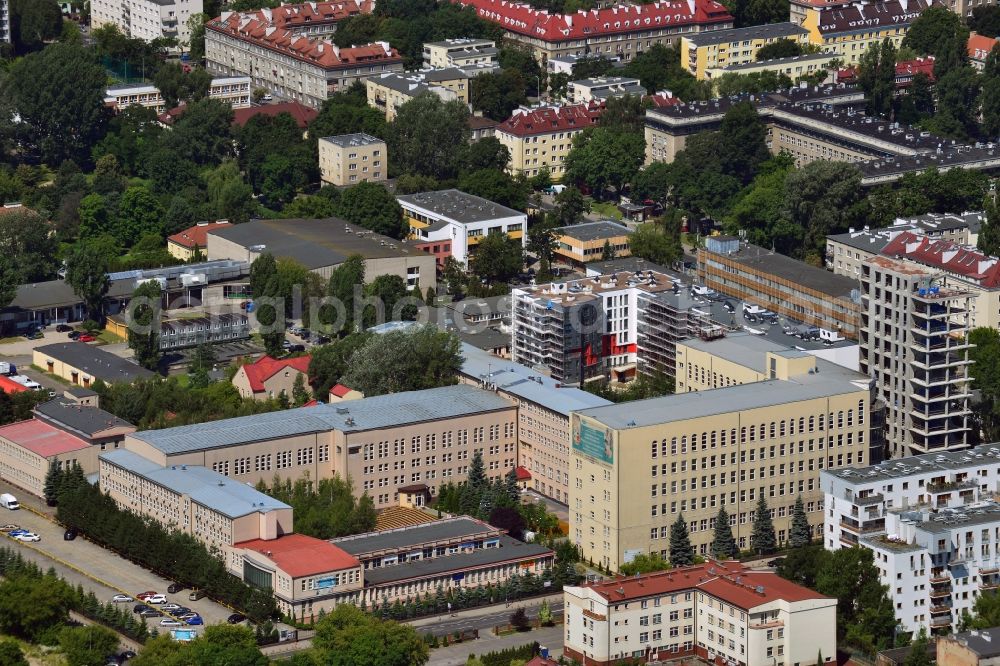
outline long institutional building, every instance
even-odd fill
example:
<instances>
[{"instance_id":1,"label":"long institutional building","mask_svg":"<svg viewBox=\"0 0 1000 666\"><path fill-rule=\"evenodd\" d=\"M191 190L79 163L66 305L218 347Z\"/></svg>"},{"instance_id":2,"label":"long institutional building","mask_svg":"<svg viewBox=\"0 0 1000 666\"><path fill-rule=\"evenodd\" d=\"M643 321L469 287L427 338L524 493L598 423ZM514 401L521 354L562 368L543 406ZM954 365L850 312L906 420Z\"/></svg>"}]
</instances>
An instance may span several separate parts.
<instances>
[{"instance_id":1,"label":"long institutional building","mask_svg":"<svg viewBox=\"0 0 1000 666\"><path fill-rule=\"evenodd\" d=\"M327 37L335 30L337 21L371 11L372 3L343 2L339 3L308 3L246 13L226 12L205 24L205 54L206 70L224 76L251 76L254 87L261 87L282 98L317 108L333 93L350 87L353 83L388 72L402 72L404 62L398 52L384 42L340 48ZM311 22L297 12L311 12L333 6L318 33L308 29Z\"/></svg>"},{"instance_id":2,"label":"long institutional building","mask_svg":"<svg viewBox=\"0 0 1000 666\"><path fill-rule=\"evenodd\" d=\"M978 596L1000 589L1000 504L996 503L1000 486L1000 446L984 445L962 451L930 453L891 461L861 469L824 470L820 476L826 505L823 544L829 550L858 545L873 551L882 583L887 586L902 630L950 633L958 628L964 612L971 612Z\"/></svg>"},{"instance_id":3,"label":"long institutional building","mask_svg":"<svg viewBox=\"0 0 1000 666\"><path fill-rule=\"evenodd\" d=\"M670 526L682 514L688 525L692 543L700 554L706 554L713 535L714 519L720 507L726 507L739 548L750 548L754 505L763 496L772 512L778 542L787 540L793 504L800 495L815 533L820 534L823 500L818 481L819 470L864 465L881 451L879 406L868 377L803 352L750 335L736 335L710 340L693 340L677 343L677 395L582 410L572 415L570 538L581 547L584 557L616 570L639 554L653 552L668 555Z\"/></svg>"}]
</instances>

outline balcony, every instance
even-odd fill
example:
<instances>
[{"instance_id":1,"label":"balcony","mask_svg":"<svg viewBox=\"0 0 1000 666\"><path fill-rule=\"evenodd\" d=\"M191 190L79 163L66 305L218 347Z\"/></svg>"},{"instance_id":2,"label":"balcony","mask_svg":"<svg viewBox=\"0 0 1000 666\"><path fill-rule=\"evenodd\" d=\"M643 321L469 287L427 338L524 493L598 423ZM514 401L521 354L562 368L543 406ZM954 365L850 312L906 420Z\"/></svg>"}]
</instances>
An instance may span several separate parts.
<instances>
[{"instance_id":1,"label":"balcony","mask_svg":"<svg viewBox=\"0 0 1000 666\"><path fill-rule=\"evenodd\" d=\"M940 627L950 626L952 623L950 615L946 617L932 617L930 621L930 625L935 628Z\"/></svg>"},{"instance_id":2,"label":"balcony","mask_svg":"<svg viewBox=\"0 0 1000 666\"><path fill-rule=\"evenodd\" d=\"M931 483L926 486L927 493L936 494L965 490L973 490L979 487L978 481L974 480L965 480L961 481Z\"/></svg>"},{"instance_id":3,"label":"balcony","mask_svg":"<svg viewBox=\"0 0 1000 666\"><path fill-rule=\"evenodd\" d=\"M930 614L943 614L945 613L950 614L952 609L951 605L932 605L930 608Z\"/></svg>"},{"instance_id":4,"label":"balcony","mask_svg":"<svg viewBox=\"0 0 1000 666\"><path fill-rule=\"evenodd\" d=\"M766 629L779 628L784 626L783 621L776 619L772 619L772 620L753 622L749 625L749 629Z\"/></svg>"},{"instance_id":5,"label":"balcony","mask_svg":"<svg viewBox=\"0 0 1000 666\"><path fill-rule=\"evenodd\" d=\"M878 518L880 519L870 521L872 524L857 525L843 520L840 522L840 526L855 533L864 534L878 533L885 531L885 526L884 519Z\"/></svg>"},{"instance_id":6,"label":"balcony","mask_svg":"<svg viewBox=\"0 0 1000 666\"><path fill-rule=\"evenodd\" d=\"M855 505L860 506L867 506L881 504L884 502L884 496L881 494L875 494L864 497L856 497L852 500Z\"/></svg>"},{"instance_id":7,"label":"balcony","mask_svg":"<svg viewBox=\"0 0 1000 666\"><path fill-rule=\"evenodd\" d=\"M929 595L931 599L941 599L946 598L951 596L951 592L950 588L934 588L930 591Z\"/></svg>"},{"instance_id":8,"label":"balcony","mask_svg":"<svg viewBox=\"0 0 1000 666\"><path fill-rule=\"evenodd\" d=\"M979 584L979 590L995 590L1000 588L1000 581L992 579L988 581L981 581Z\"/></svg>"},{"instance_id":9,"label":"balcony","mask_svg":"<svg viewBox=\"0 0 1000 666\"><path fill-rule=\"evenodd\" d=\"M950 585L951 581L950 576L940 573L932 574L930 578L931 585L941 585L946 584Z\"/></svg>"}]
</instances>

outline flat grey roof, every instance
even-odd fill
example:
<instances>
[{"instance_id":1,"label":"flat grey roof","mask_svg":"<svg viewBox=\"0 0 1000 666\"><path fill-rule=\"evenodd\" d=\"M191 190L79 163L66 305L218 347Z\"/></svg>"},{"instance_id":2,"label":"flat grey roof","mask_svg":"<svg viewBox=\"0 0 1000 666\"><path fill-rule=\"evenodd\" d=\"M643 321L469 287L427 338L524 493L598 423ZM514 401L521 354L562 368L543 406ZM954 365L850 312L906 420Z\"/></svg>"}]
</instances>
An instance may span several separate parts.
<instances>
[{"instance_id":1,"label":"flat grey roof","mask_svg":"<svg viewBox=\"0 0 1000 666\"><path fill-rule=\"evenodd\" d=\"M940 636L937 640L953 640L965 646L981 659L1000 656L1000 627L992 627L992 628L961 633L950 636Z\"/></svg>"},{"instance_id":2,"label":"flat grey roof","mask_svg":"<svg viewBox=\"0 0 1000 666\"><path fill-rule=\"evenodd\" d=\"M880 464L858 469L846 468L831 470L822 470L821 474L828 474L856 485L866 485L876 482L910 476L914 474L942 471L955 471L980 467L985 464L1000 462L1000 443L993 443L959 451L946 451L923 454L885 461Z\"/></svg>"},{"instance_id":3,"label":"flat grey roof","mask_svg":"<svg viewBox=\"0 0 1000 666\"><path fill-rule=\"evenodd\" d=\"M365 133L354 133L350 134L323 137L319 140L330 142L341 147L347 147L364 146L378 144L385 144L383 140Z\"/></svg>"},{"instance_id":4,"label":"flat grey roof","mask_svg":"<svg viewBox=\"0 0 1000 666\"><path fill-rule=\"evenodd\" d=\"M361 432L512 408L511 403L490 392L466 385L458 385L372 397L343 403L327 404L163 429L138 432L128 436L147 443L168 455L232 446L247 443L336 430L342 432Z\"/></svg>"},{"instance_id":5,"label":"flat grey roof","mask_svg":"<svg viewBox=\"0 0 1000 666\"><path fill-rule=\"evenodd\" d=\"M610 401L578 388L562 386L559 382L526 366L503 359L463 342L462 353L464 360L461 371L463 375L472 379L496 386L497 390L508 393L568 417L570 412L613 404Z\"/></svg>"},{"instance_id":6,"label":"flat grey roof","mask_svg":"<svg viewBox=\"0 0 1000 666\"><path fill-rule=\"evenodd\" d=\"M889 229L881 229L869 230L865 230L836 234L832 234L827 237L828 241L836 242L856 249L876 254L880 254L883 248L890 242L890 238L888 234Z\"/></svg>"},{"instance_id":7,"label":"flat grey roof","mask_svg":"<svg viewBox=\"0 0 1000 666\"><path fill-rule=\"evenodd\" d=\"M790 22L778 23L698 33L686 36L691 43L697 46L705 46L759 39L771 39L786 38L808 34L807 30L801 26Z\"/></svg>"},{"instance_id":8,"label":"flat grey roof","mask_svg":"<svg viewBox=\"0 0 1000 666\"><path fill-rule=\"evenodd\" d=\"M428 46L447 47L465 47L482 44L493 45L495 42L489 39L469 38L454 38L438 41L428 42L424 44Z\"/></svg>"},{"instance_id":9,"label":"flat grey roof","mask_svg":"<svg viewBox=\"0 0 1000 666\"><path fill-rule=\"evenodd\" d=\"M39 310L60 307L66 307L82 302L68 283L63 280L53 280L44 282L24 284L18 286L15 297L7 309ZM112 280L107 297L112 298L130 297L135 288L134 281L125 282Z\"/></svg>"},{"instance_id":10,"label":"flat grey roof","mask_svg":"<svg viewBox=\"0 0 1000 666\"><path fill-rule=\"evenodd\" d=\"M410 526L332 539L332 543L352 555L359 557L364 554L397 549L403 550L428 543L487 534L497 528L468 517L462 516L455 518L441 520Z\"/></svg>"},{"instance_id":11,"label":"flat grey roof","mask_svg":"<svg viewBox=\"0 0 1000 666\"><path fill-rule=\"evenodd\" d=\"M569 82L572 84L589 87L604 85L627 86L638 86L639 79L629 77L611 76L602 76L576 80Z\"/></svg>"},{"instance_id":12,"label":"flat grey roof","mask_svg":"<svg viewBox=\"0 0 1000 666\"><path fill-rule=\"evenodd\" d=\"M155 373L127 360L89 344L80 342L63 342L35 347L36 351L51 357L105 382L130 382L155 376Z\"/></svg>"},{"instance_id":13,"label":"flat grey roof","mask_svg":"<svg viewBox=\"0 0 1000 666\"><path fill-rule=\"evenodd\" d=\"M162 467L136 453L123 449L100 454L100 458L134 473L176 493L187 495L195 502L233 519L256 513L266 513L274 510L287 509L291 507L245 484L201 466L185 465Z\"/></svg>"},{"instance_id":14,"label":"flat grey roof","mask_svg":"<svg viewBox=\"0 0 1000 666\"><path fill-rule=\"evenodd\" d=\"M820 61L825 62L832 60L834 56L828 53L811 53L792 57L770 59L763 61L756 61L748 63L729 65L720 69L727 72L755 69L762 66L792 65L804 62Z\"/></svg>"},{"instance_id":15,"label":"flat grey roof","mask_svg":"<svg viewBox=\"0 0 1000 666\"><path fill-rule=\"evenodd\" d=\"M384 236L337 218L313 219L254 220L246 223L230 225L211 231L208 235L226 239L248 249L253 246L264 245L266 251L278 257L286 257L297 260L310 270L340 265L352 254L359 254L368 259L407 256L418 256L419 251L409 246L406 242Z\"/></svg>"},{"instance_id":16,"label":"flat grey roof","mask_svg":"<svg viewBox=\"0 0 1000 666\"><path fill-rule=\"evenodd\" d=\"M470 223L487 221L502 218L525 216L525 214L480 197L462 192L456 189L433 191L395 197L404 206L415 207L430 211L434 214L454 220L460 223Z\"/></svg>"},{"instance_id":17,"label":"flat grey roof","mask_svg":"<svg viewBox=\"0 0 1000 666\"><path fill-rule=\"evenodd\" d=\"M581 415L591 418L613 429L622 430L631 428L652 426L727 413L754 409L855 392L859 390L858 385L837 376L828 377L823 372L811 375L797 376L790 380L771 380L702 391L683 393L578 411Z\"/></svg>"},{"instance_id":18,"label":"flat grey roof","mask_svg":"<svg viewBox=\"0 0 1000 666\"><path fill-rule=\"evenodd\" d=\"M379 585L450 572L461 572L480 567L502 562L553 554L550 549L531 543L523 543L507 535L500 535L500 547L478 549L470 553L461 553L390 566L364 569L364 578L366 585ZM342 547L340 543L335 544Z\"/></svg>"},{"instance_id":19,"label":"flat grey roof","mask_svg":"<svg viewBox=\"0 0 1000 666\"><path fill-rule=\"evenodd\" d=\"M627 227L618 223L609 221L598 221L560 227L554 230L560 234L584 241L588 241L613 238L614 237L627 236L631 233Z\"/></svg>"},{"instance_id":20,"label":"flat grey roof","mask_svg":"<svg viewBox=\"0 0 1000 666\"><path fill-rule=\"evenodd\" d=\"M631 273L649 270L674 276L678 275L675 271L636 256L630 256L607 261L589 262L586 267L588 274L595 272L599 274L606 275L619 272L627 272Z\"/></svg>"},{"instance_id":21,"label":"flat grey roof","mask_svg":"<svg viewBox=\"0 0 1000 666\"><path fill-rule=\"evenodd\" d=\"M57 398L36 405L34 411L45 419L55 424L61 425L90 437L100 432L114 428L132 427L132 424L98 407L82 406L68 400Z\"/></svg>"}]
</instances>

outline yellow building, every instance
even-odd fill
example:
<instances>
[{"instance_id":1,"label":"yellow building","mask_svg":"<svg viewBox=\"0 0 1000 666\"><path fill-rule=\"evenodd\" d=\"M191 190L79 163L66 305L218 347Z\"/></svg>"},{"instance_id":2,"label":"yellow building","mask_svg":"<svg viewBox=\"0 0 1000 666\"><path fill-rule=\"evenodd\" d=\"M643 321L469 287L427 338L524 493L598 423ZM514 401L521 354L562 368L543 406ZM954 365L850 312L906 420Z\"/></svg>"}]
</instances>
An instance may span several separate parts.
<instances>
[{"instance_id":1,"label":"yellow building","mask_svg":"<svg viewBox=\"0 0 1000 666\"><path fill-rule=\"evenodd\" d=\"M680 44L681 66L699 80L710 78L710 70L720 69L732 65L741 65L755 62L757 52L763 47L781 40L790 40L801 45L807 45L810 32L798 24L787 22L691 34L681 37Z\"/></svg>"},{"instance_id":2,"label":"yellow building","mask_svg":"<svg viewBox=\"0 0 1000 666\"><path fill-rule=\"evenodd\" d=\"M565 169L564 164L566 156L572 147L572 139L588 127L596 125L604 106L600 101L568 106L552 106L529 109L520 109L496 128L495 136L507 148L511 156L507 171L513 174L537 175L540 170L547 169L553 180L561 180Z\"/></svg>"},{"instance_id":3,"label":"yellow building","mask_svg":"<svg viewBox=\"0 0 1000 666\"><path fill-rule=\"evenodd\" d=\"M46 372L57 376L74 385L88 387L95 381L99 379L106 383L123 382L131 383L139 380L153 377L154 373L132 362L87 343L70 341L65 343L57 343L40 346L33 349L32 364Z\"/></svg>"},{"instance_id":4,"label":"yellow building","mask_svg":"<svg viewBox=\"0 0 1000 666\"><path fill-rule=\"evenodd\" d=\"M444 102L457 100L465 104L469 104L469 76L462 70L454 67L401 73L386 73L365 80L368 104L385 113L387 122L394 120L399 107L425 92L439 96Z\"/></svg>"},{"instance_id":5,"label":"yellow building","mask_svg":"<svg viewBox=\"0 0 1000 666\"><path fill-rule=\"evenodd\" d=\"M557 258L574 265L582 265L588 262L605 259L605 245L609 245L613 254L613 258L631 256L629 241L630 230L623 225L609 221L600 221L573 225L556 229L556 247L554 253Z\"/></svg>"},{"instance_id":6,"label":"yellow building","mask_svg":"<svg viewBox=\"0 0 1000 666\"><path fill-rule=\"evenodd\" d=\"M818 536L823 524L823 496L819 486L819 470L868 463L871 422L869 381L866 376L792 349L747 335L708 341L691 341L677 344L677 376L679 394L583 410L574 414L571 470L570 535L585 557L616 570L642 552L669 555L669 527L682 515L687 522L692 544L704 556L712 540L714 519L724 506L740 549L750 548L755 507L762 496L770 509L779 544L788 539L794 502L801 495L813 530Z\"/></svg>"},{"instance_id":7,"label":"yellow building","mask_svg":"<svg viewBox=\"0 0 1000 666\"><path fill-rule=\"evenodd\" d=\"M821 71L826 71L833 56L825 53L812 53L798 56L757 61L741 64L729 65L719 68L706 70L706 79L715 80L727 74L748 75L769 72L787 76L794 82L802 77L814 74Z\"/></svg>"},{"instance_id":8,"label":"yellow building","mask_svg":"<svg viewBox=\"0 0 1000 666\"><path fill-rule=\"evenodd\" d=\"M809 31L809 42L827 52L833 57L838 57L848 66L857 64L869 47L880 43L887 38L898 48L911 22L932 4L925 0L892 0L888 2L861 2L841 7L825 8L821 6L806 9L802 27Z\"/></svg>"},{"instance_id":9,"label":"yellow building","mask_svg":"<svg viewBox=\"0 0 1000 666\"><path fill-rule=\"evenodd\" d=\"M318 159L322 182L340 187L353 185L362 182L379 182L388 179L387 145L385 141L364 133L351 134L318 138Z\"/></svg>"}]
</instances>

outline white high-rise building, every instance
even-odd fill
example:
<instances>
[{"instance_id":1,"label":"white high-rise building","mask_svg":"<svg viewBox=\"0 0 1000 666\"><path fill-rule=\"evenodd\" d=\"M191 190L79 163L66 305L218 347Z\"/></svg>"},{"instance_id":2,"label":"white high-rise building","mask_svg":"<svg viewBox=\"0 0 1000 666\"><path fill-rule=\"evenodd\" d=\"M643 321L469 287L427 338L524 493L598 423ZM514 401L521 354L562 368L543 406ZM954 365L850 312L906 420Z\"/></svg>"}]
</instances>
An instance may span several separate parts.
<instances>
[{"instance_id":1,"label":"white high-rise building","mask_svg":"<svg viewBox=\"0 0 1000 666\"><path fill-rule=\"evenodd\" d=\"M181 49L185 51L189 49L191 35L188 22L191 17L203 12L203 0L91 0L91 16L92 28L96 28L109 24L114 24L127 36L148 41L160 38L176 38Z\"/></svg>"},{"instance_id":2,"label":"white high-rise building","mask_svg":"<svg viewBox=\"0 0 1000 666\"><path fill-rule=\"evenodd\" d=\"M0 0L0 43L8 43L12 42L9 8L9 0Z\"/></svg>"}]
</instances>

